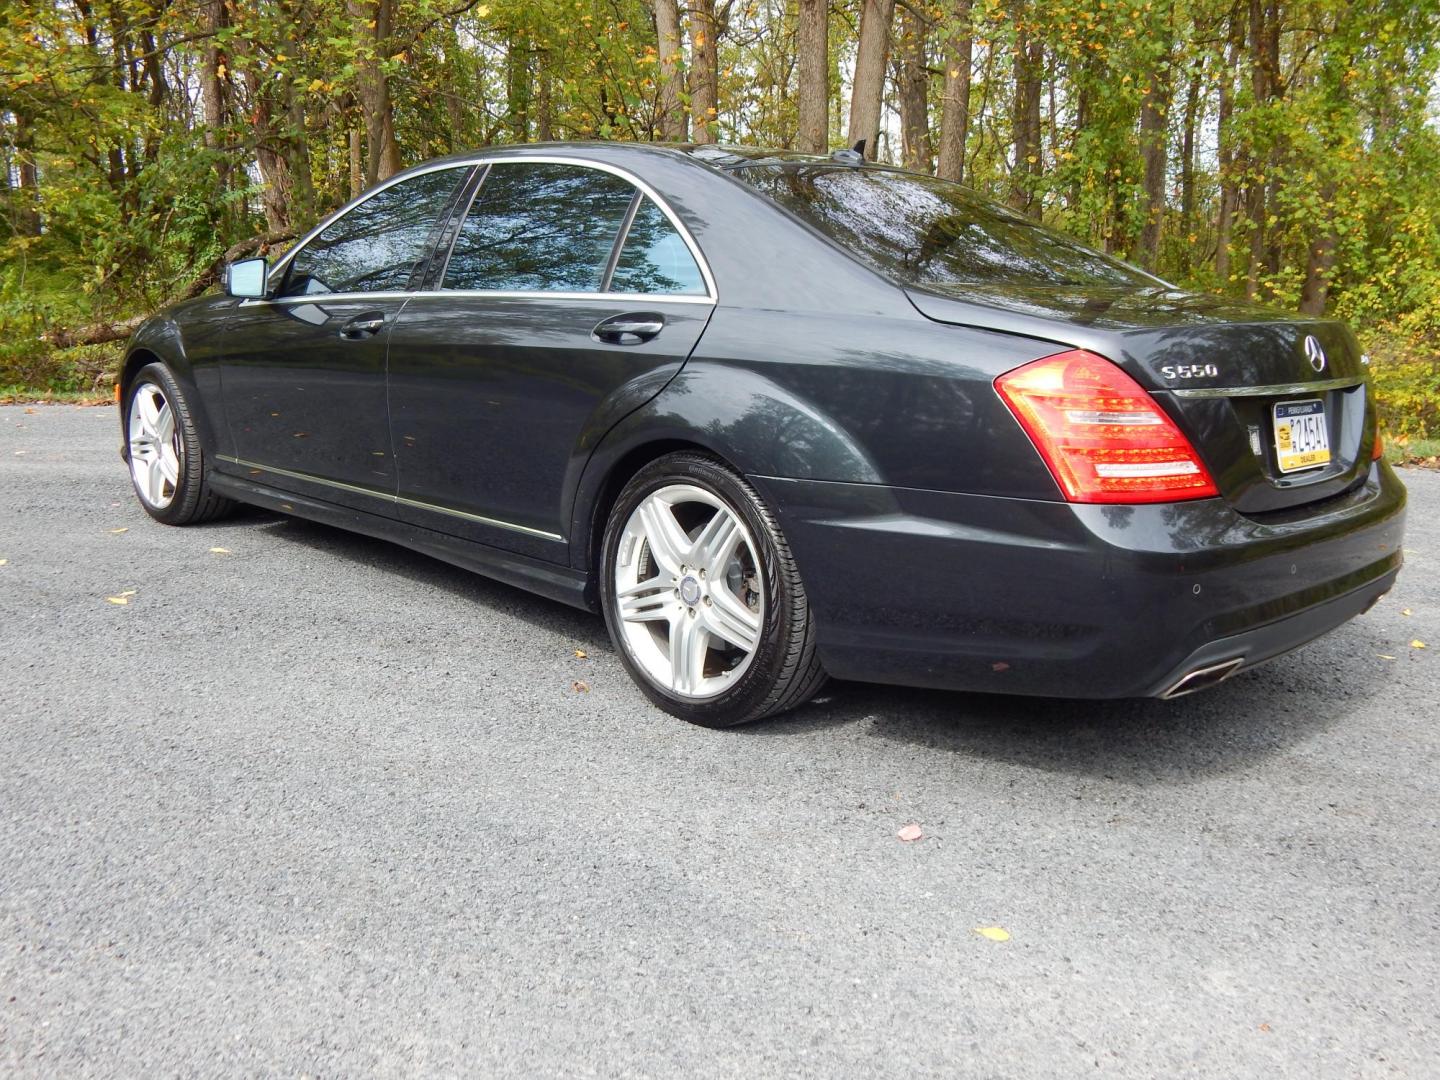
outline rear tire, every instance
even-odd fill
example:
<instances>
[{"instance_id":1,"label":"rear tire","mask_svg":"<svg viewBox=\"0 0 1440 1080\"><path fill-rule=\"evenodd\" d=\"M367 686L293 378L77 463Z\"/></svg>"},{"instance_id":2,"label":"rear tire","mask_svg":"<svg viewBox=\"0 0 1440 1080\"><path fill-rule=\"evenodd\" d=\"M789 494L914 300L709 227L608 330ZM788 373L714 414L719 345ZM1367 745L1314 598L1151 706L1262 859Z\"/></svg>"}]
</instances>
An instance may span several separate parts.
<instances>
[{"instance_id":1,"label":"rear tire","mask_svg":"<svg viewBox=\"0 0 1440 1080\"><path fill-rule=\"evenodd\" d=\"M735 471L700 453L682 452L664 456L642 469L623 489L610 512L602 544L600 590L606 622L624 665L652 702L683 720L710 727L731 727L788 710L808 701L827 680L816 654L816 631L801 578L777 520L752 486Z\"/></svg>"},{"instance_id":2,"label":"rear tire","mask_svg":"<svg viewBox=\"0 0 1440 1080\"><path fill-rule=\"evenodd\" d=\"M125 401L127 458L136 495L145 511L158 522L179 526L217 519L234 509L233 501L212 491L208 481L208 468L190 406L173 374L162 363L153 363L141 369L130 382Z\"/></svg>"}]
</instances>

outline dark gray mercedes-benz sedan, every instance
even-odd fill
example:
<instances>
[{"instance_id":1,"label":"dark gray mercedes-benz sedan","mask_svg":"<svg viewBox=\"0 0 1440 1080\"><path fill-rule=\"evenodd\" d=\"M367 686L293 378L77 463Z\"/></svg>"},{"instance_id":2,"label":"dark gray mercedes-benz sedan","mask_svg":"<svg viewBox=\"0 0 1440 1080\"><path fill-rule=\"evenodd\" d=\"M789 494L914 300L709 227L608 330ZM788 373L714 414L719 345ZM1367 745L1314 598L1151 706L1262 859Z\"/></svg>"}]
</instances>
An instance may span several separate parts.
<instances>
[{"instance_id":1,"label":"dark gray mercedes-benz sedan","mask_svg":"<svg viewBox=\"0 0 1440 1080\"><path fill-rule=\"evenodd\" d=\"M149 319L131 340L122 376L123 451L144 509L165 524L196 523L242 501L382 537L605 616L623 662L653 701L682 718L715 726L749 721L805 702L828 676L991 692L1093 697L1172 696L1202 688L1309 641L1368 608L1392 585L1401 563L1404 490L1382 458L1365 361L1347 327L1184 292L942 180L871 164L844 150L828 158L742 149L605 144L523 145L436 160L389 179L328 219L271 266L258 258L229 266L226 292L182 303Z\"/></svg>"}]
</instances>

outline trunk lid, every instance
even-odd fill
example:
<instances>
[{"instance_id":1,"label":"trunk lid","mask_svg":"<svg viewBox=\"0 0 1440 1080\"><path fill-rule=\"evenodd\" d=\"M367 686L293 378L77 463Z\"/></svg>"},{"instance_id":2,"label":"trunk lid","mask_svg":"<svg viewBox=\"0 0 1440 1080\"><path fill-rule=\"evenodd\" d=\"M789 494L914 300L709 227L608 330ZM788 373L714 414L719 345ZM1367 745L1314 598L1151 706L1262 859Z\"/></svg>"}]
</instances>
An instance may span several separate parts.
<instances>
[{"instance_id":1,"label":"trunk lid","mask_svg":"<svg viewBox=\"0 0 1440 1080\"><path fill-rule=\"evenodd\" d=\"M1189 437L1227 501L1239 511L1253 515L1282 512L1343 493L1368 472L1375 425L1363 360L1355 337L1344 324L1330 320L1312 320L1212 296L1170 290L956 285L907 290L912 302L923 315L937 321L1020 334L1064 347L1085 349L1111 359L1146 389ZM1326 464L1285 472L1277 445L1277 405L1281 407L1279 428L1302 440L1291 417L1304 413L1323 415L1331 460Z\"/></svg>"}]
</instances>

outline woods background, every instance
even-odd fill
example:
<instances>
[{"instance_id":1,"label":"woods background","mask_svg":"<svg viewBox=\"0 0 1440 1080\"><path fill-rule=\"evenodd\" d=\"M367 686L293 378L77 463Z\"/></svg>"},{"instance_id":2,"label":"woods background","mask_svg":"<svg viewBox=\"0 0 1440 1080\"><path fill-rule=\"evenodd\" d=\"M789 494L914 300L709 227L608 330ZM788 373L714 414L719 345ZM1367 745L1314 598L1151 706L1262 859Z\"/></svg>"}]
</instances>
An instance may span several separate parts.
<instances>
[{"instance_id":1,"label":"woods background","mask_svg":"<svg viewBox=\"0 0 1440 1080\"><path fill-rule=\"evenodd\" d=\"M491 0L7 0L0 15L0 390L83 391L105 383L127 318L211 285L217 259L284 241L373 182L424 158L499 142L563 139L717 140L819 151L865 139L871 157L957 179L1180 284L1349 319L1375 357L1392 435L1440 436L1440 130L1436 116L1440 0L859 0Z\"/></svg>"}]
</instances>

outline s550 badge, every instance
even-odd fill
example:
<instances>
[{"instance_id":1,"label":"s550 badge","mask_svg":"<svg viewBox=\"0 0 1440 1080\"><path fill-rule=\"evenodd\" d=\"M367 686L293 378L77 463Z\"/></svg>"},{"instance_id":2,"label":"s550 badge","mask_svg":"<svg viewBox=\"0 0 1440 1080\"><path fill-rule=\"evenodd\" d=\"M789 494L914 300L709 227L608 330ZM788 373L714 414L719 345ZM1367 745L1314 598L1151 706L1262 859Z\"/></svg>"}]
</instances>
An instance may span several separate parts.
<instances>
[{"instance_id":1,"label":"s550 badge","mask_svg":"<svg viewBox=\"0 0 1440 1080\"><path fill-rule=\"evenodd\" d=\"M1161 374L1168 379L1191 379L1217 377L1219 373L1216 364L1203 364L1185 365L1165 365L1160 367Z\"/></svg>"}]
</instances>

